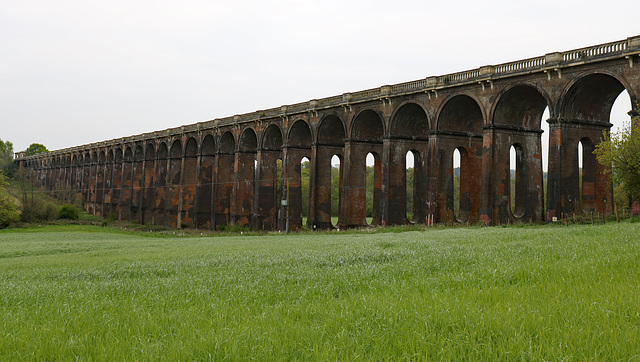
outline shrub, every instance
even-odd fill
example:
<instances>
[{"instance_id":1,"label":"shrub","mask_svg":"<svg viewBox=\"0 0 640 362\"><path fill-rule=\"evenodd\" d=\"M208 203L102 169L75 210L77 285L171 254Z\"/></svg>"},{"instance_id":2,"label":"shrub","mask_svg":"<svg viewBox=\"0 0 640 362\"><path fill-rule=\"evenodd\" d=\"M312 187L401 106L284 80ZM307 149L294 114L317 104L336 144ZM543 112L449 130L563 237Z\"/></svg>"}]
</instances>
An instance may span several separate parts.
<instances>
[{"instance_id":1,"label":"shrub","mask_svg":"<svg viewBox=\"0 0 640 362\"><path fill-rule=\"evenodd\" d=\"M78 208L72 205L66 204L61 206L58 210L58 219L62 219L77 220L79 217L79 213Z\"/></svg>"},{"instance_id":2,"label":"shrub","mask_svg":"<svg viewBox=\"0 0 640 362\"><path fill-rule=\"evenodd\" d=\"M21 221L26 222L38 222L54 220L58 217L58 210L56 206L50 203L45 202L45 201L38 197L34 197L29 200L29 202L22 205Z\"/></svg>"},{"instance_id":3,"label":"shrub","mask_svg":"<svg viewBox=\"0 0 640 362\"><path fill-rule=\"evenodd\" d=\"M20 221L20 214L19 214L15 204L10 200L4 196L0 195L0 229L8 227L11 224Z\"/></svg>"}]
</instances>

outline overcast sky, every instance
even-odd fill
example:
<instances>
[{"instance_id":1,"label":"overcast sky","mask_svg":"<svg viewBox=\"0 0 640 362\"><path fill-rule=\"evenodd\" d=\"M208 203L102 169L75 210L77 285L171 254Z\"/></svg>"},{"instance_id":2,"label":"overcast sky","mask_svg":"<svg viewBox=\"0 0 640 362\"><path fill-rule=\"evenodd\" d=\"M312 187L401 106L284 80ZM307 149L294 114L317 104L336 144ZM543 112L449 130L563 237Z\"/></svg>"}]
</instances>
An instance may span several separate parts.
<instances>
[{"instance_id":1,"label":"overcast sky","mask_svg":"<svg viewBox=\"0 0 640 362\"><path fill-rule=\"evenodd\" d=\"M41 143L53 150L153 131L335 95L434 76L622 39L640 34L640 1L559 1L496 1L338 0L304 1L210 0L152 1L0 0L0 139L12 141L17 152L32 143Z\"/></svg>"}]
</instances>

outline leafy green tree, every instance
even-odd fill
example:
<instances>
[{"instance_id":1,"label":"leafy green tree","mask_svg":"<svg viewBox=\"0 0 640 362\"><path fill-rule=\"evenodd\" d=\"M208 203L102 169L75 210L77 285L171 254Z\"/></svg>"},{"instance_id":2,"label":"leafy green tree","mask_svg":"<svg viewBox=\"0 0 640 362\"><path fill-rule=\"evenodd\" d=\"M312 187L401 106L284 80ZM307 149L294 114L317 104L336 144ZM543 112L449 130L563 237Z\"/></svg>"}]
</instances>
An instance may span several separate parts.
<instances>
[{"instance_id":1,"label":"leafy green tree","mask_svg":"<svg viewBox=\"0 0 640 362\"><path fill-rule=\"evenodd\" d=\"M35 154L44 152L48 152L48 150L44 145L37 143L32 143L25 151L27 156L35 155Z\"/></svg>"},{"instance_id":2,"label":"leafy green tree","mask_svg":"<svg viewBox=\"0 0 640 362\"><path fill-rule=\"evenodd\" d=\"M15 203L10 199L6 193L6 186L8 185L2 172L0 170L0 229L5 228L11 224L19 221L20 217Z\"/></svg>"},{"instance_id":3,"label":"leafy green tree","mask_svg":"<svg viewBox=\"0 0 640 362\"><path fill-rule=\"evenodd\" d=\"M13 154L14 154L13 148L13 144L9 141L2 141L0 138L0 171L4 172L5 175L10 176L13 174L14 170Z\"/></svg>"},{"instance_id":4,"label":"leafy green tree","mask_svg":"<svg viewBox=\"0 0 640 362\"><path fill-rule=\"evenodd\" d=\"M599 162L604 165L611 166L611 171L614 183L620 185L630 195L637 200L640 200L640 116L636 116L618 132L612 134L608 132L604 133L603 139L596 147L595 153Z\"/></svg>"}]
</instances>

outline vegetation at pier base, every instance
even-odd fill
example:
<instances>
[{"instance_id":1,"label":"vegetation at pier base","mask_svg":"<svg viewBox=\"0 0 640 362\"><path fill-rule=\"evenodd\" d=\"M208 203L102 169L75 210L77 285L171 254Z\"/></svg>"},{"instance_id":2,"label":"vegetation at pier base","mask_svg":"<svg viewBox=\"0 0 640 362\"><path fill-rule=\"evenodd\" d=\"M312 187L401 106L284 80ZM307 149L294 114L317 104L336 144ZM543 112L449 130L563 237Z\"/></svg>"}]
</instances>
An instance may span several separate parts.
<instances>
[{"instance_id":1,"label":"vegetation at pier base","mask_svg":"<svg viewBox=\"0 0 640 362\"><path fill-rule=\"evenodd\" d=\"M623 128L617 133L612 134L605 132L602 141L597 145L595 153L599 162L604 165L610 165L614 184L619 185L618 187L636 200L640 200L640 116L635 115L630 123L625 124Z\"/></svg>"},{"instance_id":2,"label":"vegetation at pier base","mask_svg":"<svg viewBox=\"0 0 640 362\"><path fill-rule=\"evenodd\" d=\"M557 225L485 228L433 229L426 231L368 233L371 228L347 233L332 232L285 235L274 233L260 236L178 237L154 233L129 233L109 228L67 225L0 230L0 356L8 360L240 360L632 360L639 355L640 337L640 222L625 221L603 225Z\"/></svg>"}]
</instances>

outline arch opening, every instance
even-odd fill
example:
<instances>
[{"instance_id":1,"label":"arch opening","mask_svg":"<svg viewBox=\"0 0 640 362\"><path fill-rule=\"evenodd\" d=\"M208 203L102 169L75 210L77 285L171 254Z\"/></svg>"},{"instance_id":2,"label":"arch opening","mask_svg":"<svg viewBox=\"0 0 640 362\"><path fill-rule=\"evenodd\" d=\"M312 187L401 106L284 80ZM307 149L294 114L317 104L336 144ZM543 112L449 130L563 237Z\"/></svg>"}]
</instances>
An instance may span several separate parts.
<instances>
[{"instance_id":1,"label":"arch opening","mask_svg":"<svg viewBox=\"0 0 640 362\"><path fill-rule=\"evenodd\" d=\"M510 146L509 161L509 202L511 215L516 218L520 218L525 214L526 190L526 186L524 181L526 164L522 145L518 144L514 144Z\"/></svg>"},{"instance_id":2,"label":"arch opening","mask_svg":"<svg viewBox=\"0 0 640 362\"><path fill-rule=\"evenodd\" d=\"M307 221L309 212L310 188L310 161L308 157L303 157L300 161L301 202L302 207L301 212L302 226L308 225Z\"/></svg>"},{"instance_id":3,"label":"arch opening","mask_svg":"<svg viewBox=\"0 0 640 362\"><path fill-rule=\"evenodd\" d=\"M335 153L331 158L330 185L329 193L330 205L330 221L332 226L335 227L340 223L340 214L342 195L342 178L343 170L342 163L343 161L341 156Z\"/></svg>"},{"instance_id":4,"label":"arch opening","mask_svg":"<svg viewBox=\"0 0 640 362\"><path fill-rule=\"evenodd\" d=\"M453 153L452 163L453 175L453 189L454 211L454 217L459 221L461 221L460 209L461 189L461 178L462 174L461 165L461 158L460 149L456 148Z\"/></svg>"},{"instance_id":5,"label":"arch opening","mask_svg":"<svg viewBox=\"0 0 640 362\"><path fill-rule=\"evenodd\" d=\"M366 225L372 226L380 224L379 223L381 192L381 158L377 152L369 152L366 157L366 170L364 183L366 194L366 199L365 219Z\"/></svg>"}]
</instances>

